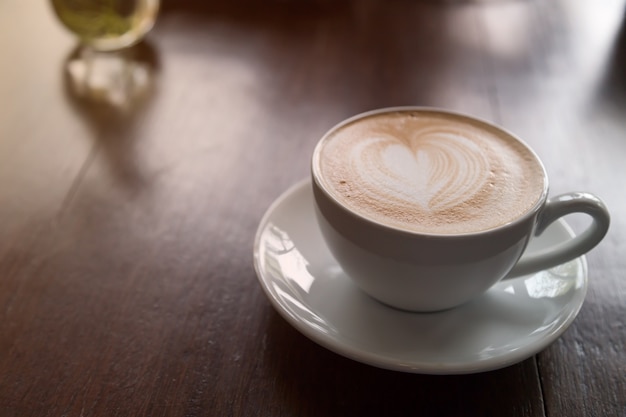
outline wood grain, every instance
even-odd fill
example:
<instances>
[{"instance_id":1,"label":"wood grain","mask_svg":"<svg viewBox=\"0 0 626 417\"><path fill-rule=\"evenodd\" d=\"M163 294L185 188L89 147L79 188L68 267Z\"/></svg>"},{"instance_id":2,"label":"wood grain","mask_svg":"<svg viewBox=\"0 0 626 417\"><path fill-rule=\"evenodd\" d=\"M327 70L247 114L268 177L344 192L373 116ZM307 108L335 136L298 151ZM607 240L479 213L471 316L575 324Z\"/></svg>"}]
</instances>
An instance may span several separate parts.
<instances>
[{"instance_id":1,"label":"wood grain","mask_svg":"<svg viewBox=\"0 0 626 417\"><path fill-rule=\"evenodd\" d=\"M620 416L626 414L626 355L624 257L626 199L624 195L626 108L624 1L612 1L597 5L568 1L371 1L165 2L154 32L123 59L144 75L136 80L139 92L118 106L98 92L86 96L67 74L78 53L75 41L55 19L47 2L0 2L0 104L0 416L290 416L349 415ZM496 121L516 132L538 151L550 175L553 194L583 188L604 197L614 216L610 234L588 257L590 280L588 298L578 318L559 340L535 357L502 370L466 376L432 376L403 374L370 367L333 354L302 336L274 312L257 282L252 264L252 239L265 208L289 185L308 175L308 160L318 138L335 123L358 112L378 107L411 104L445 107ZM585 224L584 219L571 219L577 228Z\"/></svg>"}]
</instances>

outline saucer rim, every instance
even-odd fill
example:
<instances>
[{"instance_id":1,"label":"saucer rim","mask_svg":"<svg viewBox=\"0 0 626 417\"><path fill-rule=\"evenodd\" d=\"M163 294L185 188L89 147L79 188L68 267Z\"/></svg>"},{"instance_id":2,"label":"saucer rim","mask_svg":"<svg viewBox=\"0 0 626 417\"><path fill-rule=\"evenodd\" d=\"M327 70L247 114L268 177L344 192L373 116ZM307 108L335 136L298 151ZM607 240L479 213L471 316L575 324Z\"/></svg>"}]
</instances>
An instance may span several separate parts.
<instances>
[{"instance_id":1,"label":"saucer rim","mask_svg":"<svg viewBox=\"0 0 626 417\"><path fill-rule=\"evenodd\" d=\"M539 340L531 342L505 354L477 361L455 362L438 362L413 360L407 363L364 349L349 343L347 339L338 338L326 333L317 331L292 315L276 298L269 287L272 277L266 277L260 266L260 246L266 224L280 206L284 205L285 201L299 192L304 192L307 186L311 187L311 178L305 178L293 184L283 191L270 205L259 222L254 241L253 252L253 258L255 273L265 295L279 315L298 331L315 343L339 355L373 367L394 371L409 373L436 375L457 375L478 373L501 369L521 362L542 351L559 338L569 327L578 315L585 301L589 283L588 274L588 266L585 254L574 259L580 263L582 280L582 285L576 289L577 297L569 302L572 306L561 318L561 323ZM562 217L555 221L570 237L575 235L571 227ZM402 312L398 310L398 314L424 314ZM522 276L511 279L514 280L522 279L528 276Z\"/></svg>"}]
</instances>

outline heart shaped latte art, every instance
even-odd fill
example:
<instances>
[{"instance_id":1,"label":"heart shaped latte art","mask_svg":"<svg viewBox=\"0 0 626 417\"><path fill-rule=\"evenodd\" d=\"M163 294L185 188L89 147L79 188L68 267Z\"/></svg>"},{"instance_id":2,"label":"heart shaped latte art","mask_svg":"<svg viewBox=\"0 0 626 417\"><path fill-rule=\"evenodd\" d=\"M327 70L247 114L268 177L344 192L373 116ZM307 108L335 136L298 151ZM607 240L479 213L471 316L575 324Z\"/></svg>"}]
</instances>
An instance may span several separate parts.
<instances>
[{"instance_id":1,"label":"heart shaped latte art","mask_svg":"<svg viewBox=\"0 0 626 417\"><path fill-rule=\"evenodd\" d=\"M418 132L406 142L389 135L383 135L363 140L351 150L350 161L355 173L359 176L365 192L375 199L395 200L417 206L422 210L434 212L449 209L471 199L488 184L490 172L489 160L477 144L468 138L453 132L436 131L432 132Z\"/></svg>"}]
</instances>

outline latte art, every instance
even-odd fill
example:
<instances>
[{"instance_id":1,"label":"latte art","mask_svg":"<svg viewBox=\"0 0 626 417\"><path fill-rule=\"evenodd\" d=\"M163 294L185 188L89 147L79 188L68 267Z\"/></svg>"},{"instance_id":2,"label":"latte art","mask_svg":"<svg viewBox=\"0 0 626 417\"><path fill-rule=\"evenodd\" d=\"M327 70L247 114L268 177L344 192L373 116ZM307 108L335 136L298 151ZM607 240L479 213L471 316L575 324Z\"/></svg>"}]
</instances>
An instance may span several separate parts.
<instances>
[{"instance_id":1,"label":"latte art","mask_svg":"<svg viewBox=\"0 0 626 417\"><path fill-rule=\"evenodd\" d=\"M319 161L322 176L327 190L343 204L356 213L381 223L408 230L429 233L463 233L487 230L509 222L526 212L538 201L544 190L543 169L531 152L514 138L488 125L459 116L433 111L412 111L375 114L352 122L334 131L323 140Z\"/></svg>"},{"instance_id":2,"label":"latte art","mask_svg":"<svg viewBox=\"0 0 626 417\"><path fill-rule=\"evenodd\" d=\"M416 141L411 141L407 144L400 144L396 138L374 138L365 140L353 149L347 160L354 168L355 173L361 183L366 184L365 190L370 193L379 195L372 198L386 198L390 195L407 203L414 204L422 210L433 212L451 208L460 204L478 192L489 181L489 162L487 158L475 144L462 136L451 133L431 132L414 132L423 139Z\"/></svg>"}]
</instances>

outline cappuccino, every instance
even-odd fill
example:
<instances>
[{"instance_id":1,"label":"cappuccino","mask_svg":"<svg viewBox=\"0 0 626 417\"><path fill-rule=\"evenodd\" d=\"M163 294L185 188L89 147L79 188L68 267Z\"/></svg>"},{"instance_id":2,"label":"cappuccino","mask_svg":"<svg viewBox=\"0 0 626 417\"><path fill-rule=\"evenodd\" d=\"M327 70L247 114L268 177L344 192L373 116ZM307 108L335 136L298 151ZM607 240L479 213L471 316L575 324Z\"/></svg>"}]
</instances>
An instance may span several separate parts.
<instances>
[{"instance_id":1,"label":"cappuccino","mask_svg":"<svg viewBox=\"0 0 626 417\"><path fill-rule=\"evenodd\" d=\"M545 172L539 160L529 148L510 134L484 122L460 115L434 110L410 109L375 113L351 120L328 133L319 144L313 163L322 187L343 206L362 217L393 228L426 234L462 234L490 230L518 219L539 203L546 192Z\"/></svg>"}]
</instances>

